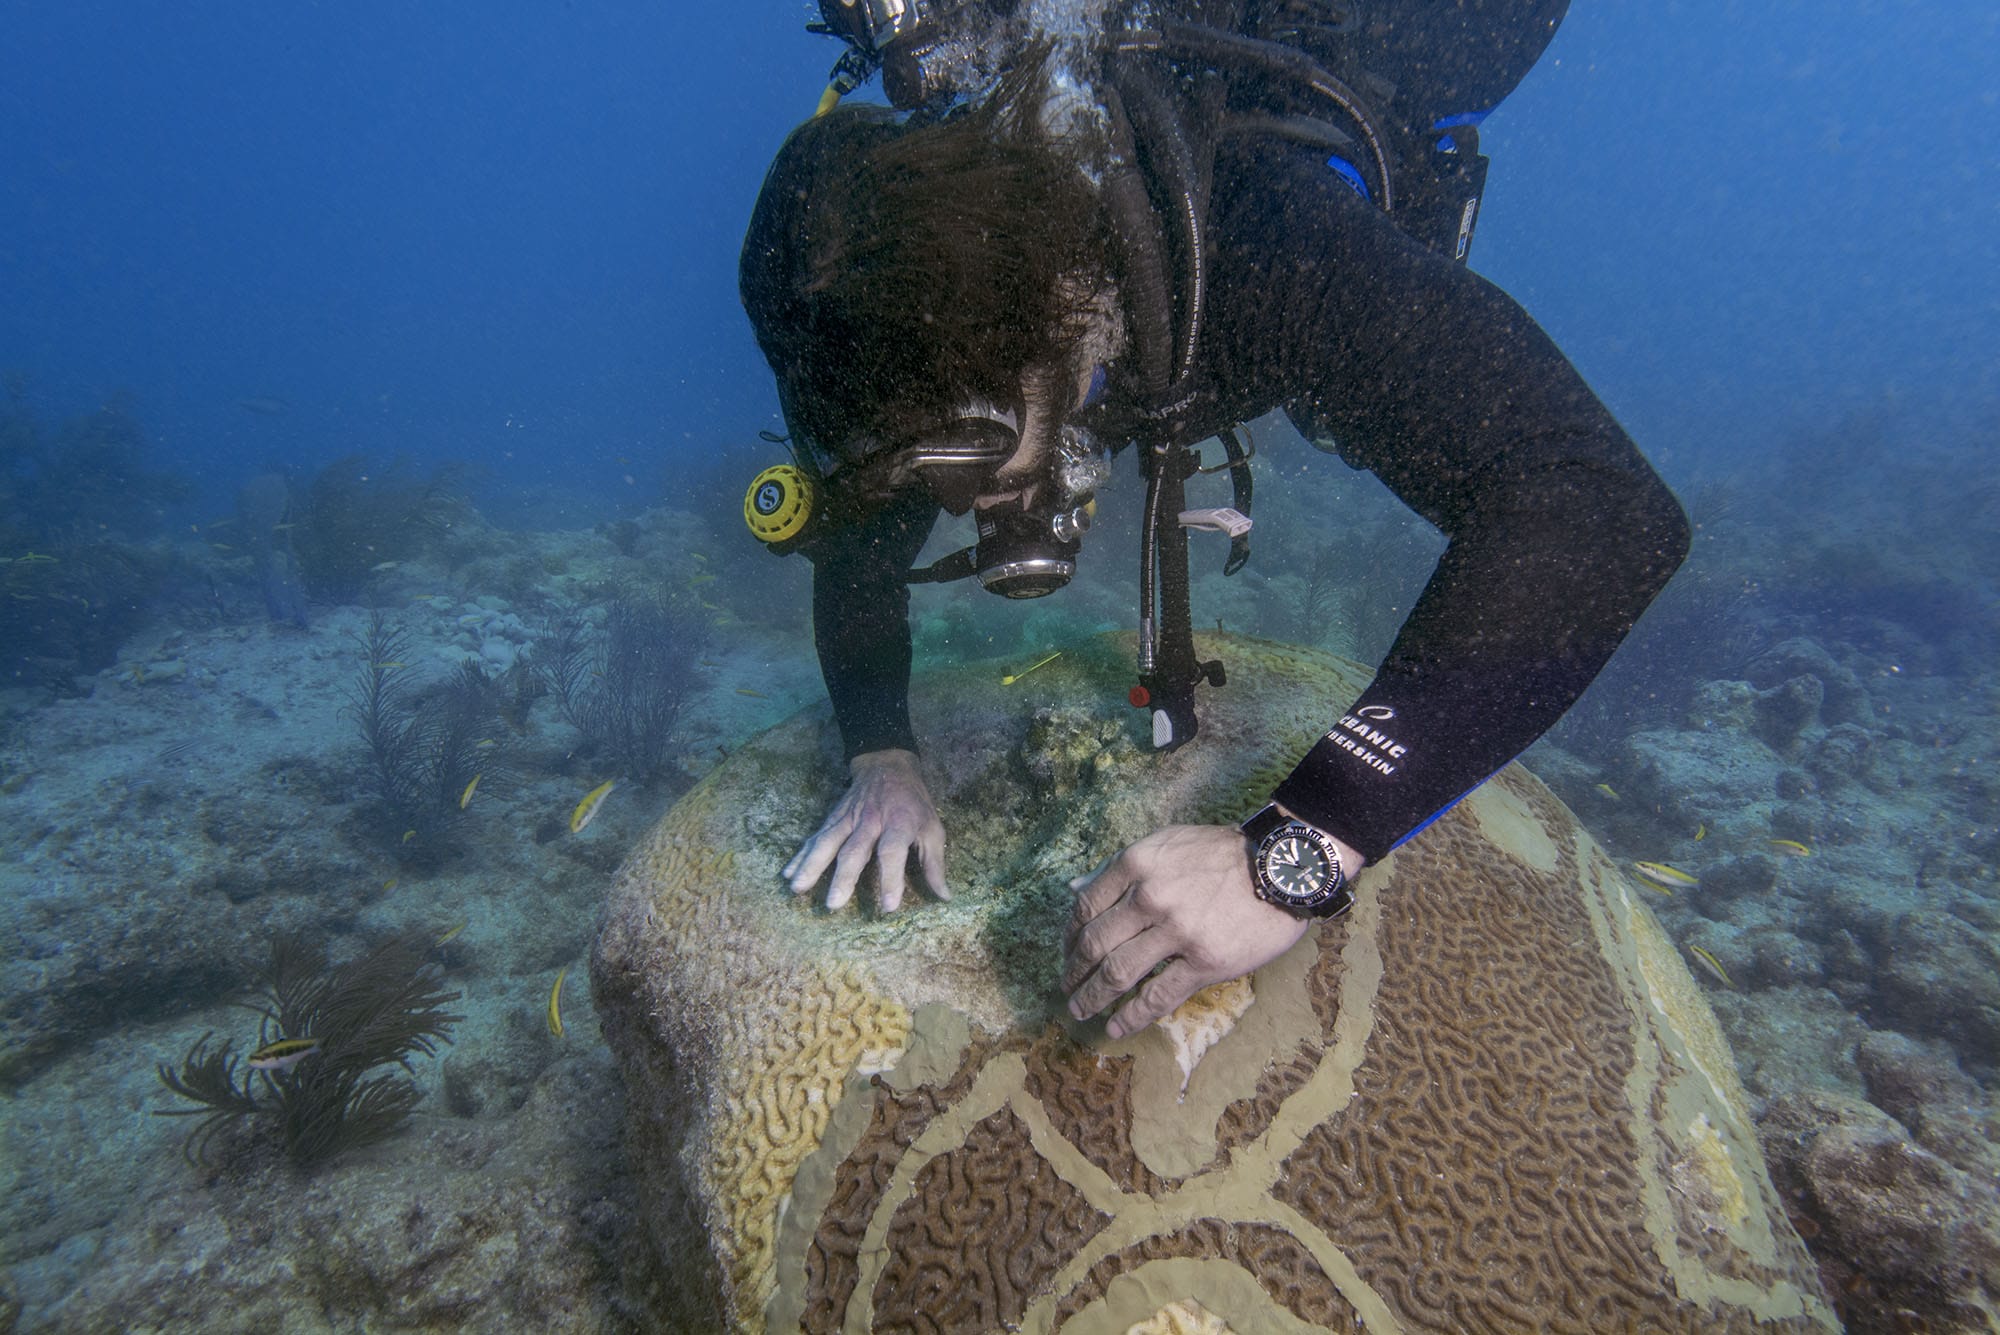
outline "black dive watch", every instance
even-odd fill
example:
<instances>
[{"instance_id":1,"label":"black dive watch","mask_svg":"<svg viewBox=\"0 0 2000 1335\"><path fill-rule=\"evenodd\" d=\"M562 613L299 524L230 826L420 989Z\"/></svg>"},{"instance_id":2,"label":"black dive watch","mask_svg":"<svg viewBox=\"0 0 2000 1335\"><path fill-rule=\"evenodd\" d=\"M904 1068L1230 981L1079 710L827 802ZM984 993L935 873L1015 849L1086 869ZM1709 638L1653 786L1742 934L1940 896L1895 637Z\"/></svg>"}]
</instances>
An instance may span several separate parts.
<instances>
[{"instance_id":1,"label":"black dive watch","mask_svg":"<svg viewBox=\"0 0 2000 1335\"><path fill-rule=\"evenodd\" d=\"M1354 900L1334 840L1319 828L1290 816L1273 803L1263 808L1238 827L1251 843L1250 860L1253 885L1259 898L1302 918L1331 919L1351 909Z\"/></svg>"}]
</instances>

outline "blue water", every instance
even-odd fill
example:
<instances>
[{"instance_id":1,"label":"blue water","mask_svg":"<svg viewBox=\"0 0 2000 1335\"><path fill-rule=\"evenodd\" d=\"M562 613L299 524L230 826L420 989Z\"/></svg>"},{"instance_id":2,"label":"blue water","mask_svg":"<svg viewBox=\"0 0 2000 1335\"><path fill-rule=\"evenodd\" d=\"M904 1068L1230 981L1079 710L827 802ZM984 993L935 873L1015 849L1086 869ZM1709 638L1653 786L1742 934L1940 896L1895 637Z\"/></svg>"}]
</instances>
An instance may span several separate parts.
<instances>
[{"instance_id":1,"label":"blue water","mask_svg":"<svg viewBox=\"0 0 2000 1335\"><path fill-rule=\"evenodd\" d=\"M573 487L624 499L629 472L656 495L666 461L767 424L772 395L734 297L734 256L765 158L792 123L811 108L832 53L802 32L800 7L369 5L102 5L13 7L0 55L0 209L6 219L0 364L27 372L44 417L83 410L126 388L160 451L225 498L246 469L326 459L355 449L477 461L500 485ZM246 413L242 398L282 399L280 416Z\"/></svg>"},{"instance_id":2,"label":"blue water","mask_svg":"<svg viewBox=\"0 0 2000 1335\"><path fill-rule=\"evenodd\" d=\"M618 503L652 501L671 462L772 424L773 397L734 297L734 252L766 159L789 126L810 109L836 47L801 31L808 4L76 4L12 7L0 53L0 366L26 372L45 418L82 410L124 387L161 453L222 497L246 469L364 450L477 461L501 486L561 484ZM1980 127L1991 120L2000 14L1975 0L1918 5L1849 0L1708 6L1581 0L1536 71L1483 130L1496 167L1474 258L1545 323L1670 474L1704 451L1739 451L1857 405L1989 404L2000 390L2000 267L1990 260L2000 168ZM247 397L284 400L282 417L255 416L235 405Z\"/></svg>"}]
</instances>

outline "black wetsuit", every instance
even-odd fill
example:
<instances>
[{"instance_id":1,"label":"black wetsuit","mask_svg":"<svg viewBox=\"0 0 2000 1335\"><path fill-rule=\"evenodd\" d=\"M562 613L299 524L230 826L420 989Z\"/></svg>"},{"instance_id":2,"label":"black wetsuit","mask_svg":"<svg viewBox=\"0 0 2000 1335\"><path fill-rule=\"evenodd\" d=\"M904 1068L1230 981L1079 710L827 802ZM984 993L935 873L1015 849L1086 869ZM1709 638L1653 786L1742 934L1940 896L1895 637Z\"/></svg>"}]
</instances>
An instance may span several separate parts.
<instances>
[{"instance_id":1,"label":"black wetsuit","mask_svg":"<svg viewBox=\"0 0 2000 1335\"><path fill-rule=\"evenodd\" d=\"M1201 348L1202 407L1193 427L1204 434L1282 407L1308 437L1335 440L1347 462L1370 471L1447 536L1450 544L1372 683L1357 702L1327 701L1330 730L1275 792L1278 800L1375 861L1521 752L1575 701L1685 556L1689 529L1678 503L1548 336L1498 287L1413 241L1325 167L1325 152L1269 140L1235 141L1218 152L1209 220L1209 304ZM936 505L920 492L825 545L817 556L814 607L820 661L848 754L918 746L908 718L908 591L902 580L936 520ZM1108 413L1117 416L1122 385L1112 367Z\"/></svg>"}]
</instances>

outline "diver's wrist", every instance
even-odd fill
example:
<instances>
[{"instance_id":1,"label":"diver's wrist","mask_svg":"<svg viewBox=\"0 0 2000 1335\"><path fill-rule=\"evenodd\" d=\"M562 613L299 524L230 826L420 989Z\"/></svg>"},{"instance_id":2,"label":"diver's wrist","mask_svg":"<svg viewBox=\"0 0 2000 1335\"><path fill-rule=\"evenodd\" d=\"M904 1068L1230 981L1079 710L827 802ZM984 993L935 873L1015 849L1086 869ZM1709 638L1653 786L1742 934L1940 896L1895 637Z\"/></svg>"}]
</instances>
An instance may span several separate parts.
<instances>
[{"instance_id":1,"label":"diver's wrist","mask_svg":"<svg viewBox=\"0 0 2000 1335\"><path fill-rule=\"evenodd\" d=\"M857 775L867 770L886 767L899 766L916 767L920 762L920 757L914 749L895 747L885 747L853 755L848 762L851 775Z\"/></svg>"},{"instance_id":2,"label":"diver's wrist","mask_svg":"<svg viewBox=\"0 0 2000 1335\"><path fill-rule=\"evenodd\" d=\"M1260 900L1302 919L1329 919L1345 914L1355 899L1349 884L1350 871L1338 841L1319 827L1274 802L1260 809L1238 827L1245 838L1252 889Z\"/></svg>"},{"instance_id":3,"label":"diver's wrist","mask_svg":"<svg viewBox=\"0 0 2000 1335\"><path fill-rule=\"evenodd\" d=\"M1312 825L1328 839L1338 853L1342 870L1346 878L1351 880L1369 861L1361 852L1338 835L1312 820L1293 811L1282 803L1274 800L1269 804L1290 819Z\"/></svg>"}]
</instances>

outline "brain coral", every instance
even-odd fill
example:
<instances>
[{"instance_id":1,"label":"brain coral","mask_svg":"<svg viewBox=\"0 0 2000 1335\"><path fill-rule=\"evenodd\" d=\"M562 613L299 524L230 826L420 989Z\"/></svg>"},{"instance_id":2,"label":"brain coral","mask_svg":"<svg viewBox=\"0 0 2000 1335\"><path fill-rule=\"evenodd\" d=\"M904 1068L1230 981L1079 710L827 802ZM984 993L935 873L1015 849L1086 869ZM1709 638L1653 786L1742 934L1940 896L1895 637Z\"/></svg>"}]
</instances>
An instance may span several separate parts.
<instances>
[{"instance_id":1,"label":"brain coral","mask_svg":"<svg viewBox=\"0 0 2000 1335\"><path fill-rule=\"evenodd\" d=\"M651 1229L688 1295L672 1327L788 1331L1720 1331L1836 1329L1812 1268L1769 1183L1725 1046L1696 986L1625 879L1545 788L1516 766L1362 877L1359 906L1247 980L1200 997L1167 1022L1120 1042L1062 1019L1055 988L1068 878L1160 823L1245 815L1362 680L1353 665L1288 647L1217 635L1200 647L1228 661L1229 686L1205 694L1204 733L1176 754L1150 754L1122 702L1130 639L1113 635L1004 688L990 664L920 677L914 705L948 831L956 898L880 919L855 907L832 915L786 893L777 872L836 795L842 767L824 710L809 710L746 744L665 817L620 872L592 965L597 1002L629 1088L629 1145L647 1192Z\"/></svg>"}]
</instances>

